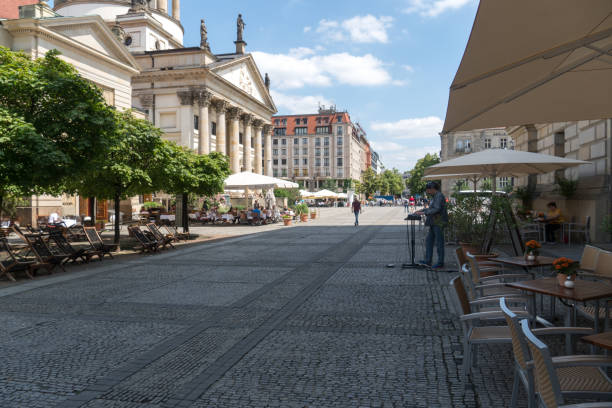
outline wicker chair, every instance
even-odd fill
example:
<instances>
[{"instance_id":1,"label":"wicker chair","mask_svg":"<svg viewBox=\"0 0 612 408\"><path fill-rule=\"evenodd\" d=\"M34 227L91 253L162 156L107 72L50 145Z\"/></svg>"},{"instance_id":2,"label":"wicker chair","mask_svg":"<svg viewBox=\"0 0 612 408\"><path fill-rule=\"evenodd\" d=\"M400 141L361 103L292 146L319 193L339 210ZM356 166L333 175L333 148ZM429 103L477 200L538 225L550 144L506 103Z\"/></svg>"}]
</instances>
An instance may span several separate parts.
<instances>
[{"instance_id":1,"label":"wicker chair","mask_svg":"<svg viewBox=\"0 0 612 408\"><path fill-rule=\"evenodd\" d=\"M589 272L593 273L595 270L597 264L598 256L601 251L599 248L589 245L585 245L580 261L580 271L585 272Z\"/></svg>"},{"instance_id":2,"label":"wicker chair","mask_svg":"<svg viewBox=\"0 0 612 408\"><path fill-rule=\"evenodd\" d=\"M533 362L534 379L537 386L537 392L541 406L548 408L589 408L612 407L612 402L602 402L571 405L565 405L564 397L575 397L593 399L612 399L612 383L601 367L612 367L612 359L604 356L590 355L565 356L552 358L549 349L542 341L538 339L530 328L527 320L522 320L520 324L530 352Z\"/></svg>"},{"instance_id":3,"label":"wicker chair","mask_svg":"<svg viewBox=\"0 0 612 408\"><path fill-rule=\"evenodd\" d=\"M454 287L461 312L459 317L463 331L463 346L464 350L463 359L462 377L464 381L471 372L471 368L476 364L476 359L475 346L482 344L510 344L512 340L508 326L494 326L490 325L484 326L477 326L481 322L490 322L493 320L503 320L504 317L500 309L484 312L474 312L472 306L487 304L499 304L499 298L482 299L470 302L460 277L458 276L451 280L450 284ZM520 313L526 317L527 313Z\"/></svg>"},{"instance_id":4,"label":"wicker chair","mask_svg":"<svg viewBox=\"0 0 612 408\"><path fill-rule=\"evenodd\" d=\"M164 249L168 246L175 248L172 242L174 239L173 237L168 235L164 235L154 223L150 223L146 225L146 226L152 234L157 242L162 246L162 249Z\"/></svg>"},{"instance_id":5,"label":"wicker chair","mask_svg":"<svg viewBox=\"0 0 612 408\"><path fill-rule=\"evenodd\" d=\"M612 252L598 250L595 266L592 273L584 272L581 275L597 279L604 280L609 284L612 280ZM595 316L595 306L586 304L588 305L576 305L577 312L588 319L594 322ZM610 310L610 303L606 302L606 306L599 309L599 319L604 321L605 328L608 329L608 321L612 316L612 310Z\"/></svg>"},{"instance_id":6,"label":"wicker chair","mask_svg":"<svg viewBox=\"0 0 612 408\"><path fill-rule=\"evenodd\" d=\"M514 356L514 380L512 393L511 406L513 408L517 406L519 383L522 383L527 392L528 398L528 408L536 408L536 394L533 370L533 365L526 340L520 327L519 317L515 313L508 305L505 298L500 298L500 307L505 317L512 336L512 344ZM593 333L593 329L589 328L575 327L552 327L532 330L533 333L539 336L548 335L588 335ZM571 383L571 379L567 379L564 377L561 381L562 384ZM561 392L570 392L569 388ZM565 375L561 371L559 375Z\"/></svg>"}]
</instances>

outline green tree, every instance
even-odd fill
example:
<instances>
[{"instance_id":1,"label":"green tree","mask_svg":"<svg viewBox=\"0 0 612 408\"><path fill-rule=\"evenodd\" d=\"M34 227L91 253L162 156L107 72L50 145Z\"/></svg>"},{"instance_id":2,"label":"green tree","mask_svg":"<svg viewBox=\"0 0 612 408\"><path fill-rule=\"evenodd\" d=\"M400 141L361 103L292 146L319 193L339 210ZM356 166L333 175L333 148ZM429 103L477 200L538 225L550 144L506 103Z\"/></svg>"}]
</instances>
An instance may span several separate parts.
<instances>
[{"instance_id":1,"label":"green tree","mask_svg":"<svg viewBox=\"0 0 612 408\"><path fill-rule=\"evenodd\" d=\"M17 115L0 106L0 219L4 211L11 210L15 201L20 196L24 196L35 193L42 186L49 186L54 183L55 167L64 165L69 161L63 152L59 151L51 141L45 138L30 124Z\"/></svg>"},{"instance_id":2,"label":"green tree","mask_svg":"<svg viewBox=\"0 0 612 408\"><path fill-rule=\"evenodd\" d=\"M160 152L163 146L162 132L148 121L135 118L130 110L120 113L114 112L115 122L114 131L111 135L104 156L100 156L91 165L83 177L77 179L73 189L82 196L113 200L115 213L114 232L114 242L119 245L120 235L120 200L136 195L149 193L155 190L153 175L159 162Z\"/></svg>"},{"instance_id":3,"label":"green tree","mask_svg":"<svg viewBox=\"0 0 612 408\"><path fill-rule=\"evenodd\" d=\"M114 114L107 106L99 89L93 84L82 78L74 67L60 59L56 50L49 51L44 58L33 60L26 54L0 47L0 107L6 110L5 114L15 118L22 130L17 132L24 138L27 133L29 142L38 141L41 145L33 152L28 150L24 154L29 161L23 163L31 173L28 178L32 179L34 183L25 182L13 177L12 184L27 188L19 193L29 193L33 190L40 192L57 193L62 191L64 183L82 174L100 154L104 153L108 140L107 134L113 131L114 121ZM30 153L38 153L32 161Z\"/></svg>"},{"instance_id":4,"label":"green tree","mask_svg":"<svg viewBox=\"0 0 612 408\"><path fill-rule=\"evenodd\" d=\"M423 158L419 159L414 167L410 173L410 177L407 179L406 184L409 189L411 194L424 194L425 190L426 181L422 179L425 169L431 166L440 162L440 159L437 154L431 154L427 153Z\"/></svg>"},{"instance_id":5,"label":"green tree","mask_svg":"<svg viewBox=\"0 0 612 408\"><path fill-rule=\"evenodd\" d=\"M367 198L374 195L377 191L381 189L381 181L379 176L375 172L372 168L368 168L362 175L362 179L358 186L358 192L364 194Z\"/></svg>"},{"instance_id":6,"label":"green tree","mask_svg":"<svg viewBox=\"0 0 612 408\"><path fill-rule=\"evenodd\" d=\"M217 152L213 152L208 155L196 155L192 151L168 141L164 141L157 167L157 172L154 185L167 193L183 196L182 203L183 215L182 224L185 231L189 230L188 221L187 206L189 194L195 194L199 196L211 196L223 191L224 181L230 173L229 164L226 156Z\"/></svg>"},{"instance_id":7,"label":"green tree","mask_svg":"<svg viewBox=\"0 0 612 408\"><path fill-rule=\"evenodd\" d=\"M401 196L404 189L404 182L402 176L396 168L391 170L387 169L381 175L381 193L388 195Z\"/></svg>"},{"instance_id":8,"label":"green tree","mask_svg":"<svg viewBox=\"0 0 612 408\"><path fill-rule=\"evenodd\" d=\"M327 179L323 182L322 187L322 189L326 189L334 192L338 189L337 180L335 179Z\"/></svg>"}]
</instances>

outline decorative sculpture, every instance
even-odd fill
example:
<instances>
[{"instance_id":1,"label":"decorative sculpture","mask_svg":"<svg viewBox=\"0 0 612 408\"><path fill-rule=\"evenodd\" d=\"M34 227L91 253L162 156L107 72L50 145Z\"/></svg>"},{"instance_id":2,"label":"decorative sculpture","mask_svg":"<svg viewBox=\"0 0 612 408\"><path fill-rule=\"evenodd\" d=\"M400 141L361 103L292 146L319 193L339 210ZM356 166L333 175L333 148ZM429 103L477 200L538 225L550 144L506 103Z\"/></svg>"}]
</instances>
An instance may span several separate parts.
<instances>
[{"instance_id":1,"label":"decorative sculpture","mask_svg":"<svg viewBox=\"0 0 612 408\"><path fill-rule=\"evenodd\" d=\"M237 42L242 42L243 40L243 32L246 25L243 19L241 14L238 15L237 24Z\"/></svg>"},{"instance_id":2,"label":"decorative sculpture","mask_svg":"<svg viewBox=\"0 0 612 408\"><path fill-rule=\"evenodd\" d=\"M207 30L204 19L201 19L200 32L201 37L200 48L205 49L210 51L210 47L207 38Z\"/></svg>"},{"instance_id":3,"label":"decorative sculpture","mask_svg":"<svg viewBox=\"0 0 612 408\"><path fill-rule=\"evenodd\" d=\"M267 89L271 88L270 87L270 79L268 73L265 73L265 76L264 83Z\"/></svg>"},{"instance_id":4,"label":"decorative sculpture","mask_svg":"<svg viewBox=\"0 0 612 408\"><path fill-rule=\"evenodd\" d=\"M131 0L131 6L130 11L139 11L144 10L146 9L148 5L148 1L146 0Z\"/></svg>"}]
</instances>

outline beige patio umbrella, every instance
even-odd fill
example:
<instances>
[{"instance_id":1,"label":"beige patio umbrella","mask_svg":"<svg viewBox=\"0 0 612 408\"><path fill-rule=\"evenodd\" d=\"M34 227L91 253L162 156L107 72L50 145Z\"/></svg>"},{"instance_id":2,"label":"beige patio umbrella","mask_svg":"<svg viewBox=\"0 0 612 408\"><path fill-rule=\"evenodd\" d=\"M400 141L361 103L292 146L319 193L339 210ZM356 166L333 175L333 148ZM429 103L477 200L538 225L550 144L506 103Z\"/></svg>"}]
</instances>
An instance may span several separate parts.
<instances>
[{"instance_id":1,"label":"beige patio umbrella","mask_svg":"<svg viewBox=\"0 0 612 408\"><path fill-rule=\"evenodd\" d=\"M451 175L456 176L462 175L472 176L479 174L493 179L493 191L496 187L495 178L502 176L518 176L538 174L543 174L554 171L592 163L585 161L577 160L542 154L514 150L498 149L490 149L466 155L428 167L425 171L425 176Z\"/></svg>"},{"instance_id":2,"label":"beige patio umbrella","mask_svg":"<svg viewBox=\"0 0 612 408\"><path fill-rule=\"evenodd\" d=\"M443 174L423 176L422 179L425 180L431 180L454 179L468 179L473 182L475 194L477 190L477 184L482 176L480 173L465 173L463 174Z\"/></svg>"},{"instance_id":3,"label":"beige patio umbrella","mask_svg":"<svg viewBox=\"0 0 612 408\"><path fill-rule=\"evenodd\" d=\"M444 132L479 129L492 127L608 118L612 116L612 0L515 0L509 1L481 0L469 40L460 65L450 89Z\"/></svg>"}]
</instances>

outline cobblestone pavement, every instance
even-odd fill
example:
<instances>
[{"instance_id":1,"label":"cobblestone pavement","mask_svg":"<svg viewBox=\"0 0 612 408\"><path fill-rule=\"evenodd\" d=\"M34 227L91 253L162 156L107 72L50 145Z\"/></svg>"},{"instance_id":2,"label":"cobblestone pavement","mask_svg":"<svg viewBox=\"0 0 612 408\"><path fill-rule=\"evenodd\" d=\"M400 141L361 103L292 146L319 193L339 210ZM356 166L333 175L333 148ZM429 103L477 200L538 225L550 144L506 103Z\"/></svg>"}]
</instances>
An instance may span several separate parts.
<instances>
[{"instance_id":1,"label":"cobblestone pavement","mask_svg":"<svg viewBox=\"0 0 612 408\"><path fill-rule=\"evenodd\" d=\"M315 222L173 251L129 261L108 261L83 273L34 281L0 290L0 407L116 408L225 407L502 407L509 399L512 378L510 348L502 346L484 349L472 383L462 383L458 373L462 355L460 330L455 318L454 298L447 284L454 273L399 269L399 264L408 261L403 208L367 208L361 217L361 226L354 227L349 209L326 209Z\"/></svg>"}]
</instances>

